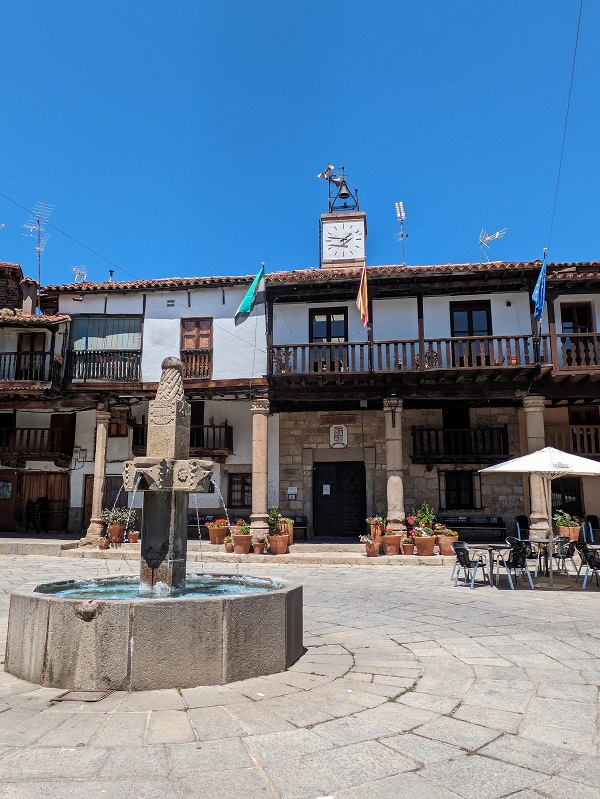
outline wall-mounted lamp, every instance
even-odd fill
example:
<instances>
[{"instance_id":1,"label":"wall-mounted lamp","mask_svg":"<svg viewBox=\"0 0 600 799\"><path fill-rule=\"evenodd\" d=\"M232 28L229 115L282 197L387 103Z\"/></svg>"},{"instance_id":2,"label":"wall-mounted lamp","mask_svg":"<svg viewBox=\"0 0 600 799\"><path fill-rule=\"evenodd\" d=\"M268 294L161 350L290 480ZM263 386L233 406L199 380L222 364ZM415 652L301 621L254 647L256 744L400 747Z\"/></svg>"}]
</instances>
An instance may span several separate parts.
<instances>
[{"instance_id":1,"label":"wall-mounted lamp","mask_svg":"<svg viewBox=\"0 0 600 799\"><path fill-rule=\"evenodd\" d=\"M384 401L386 405L391 411L391 417L392 427L395 428L396 426L396 412L401 404L401 400L395 393L391 393Z\"/></svg>"}]
</instances>

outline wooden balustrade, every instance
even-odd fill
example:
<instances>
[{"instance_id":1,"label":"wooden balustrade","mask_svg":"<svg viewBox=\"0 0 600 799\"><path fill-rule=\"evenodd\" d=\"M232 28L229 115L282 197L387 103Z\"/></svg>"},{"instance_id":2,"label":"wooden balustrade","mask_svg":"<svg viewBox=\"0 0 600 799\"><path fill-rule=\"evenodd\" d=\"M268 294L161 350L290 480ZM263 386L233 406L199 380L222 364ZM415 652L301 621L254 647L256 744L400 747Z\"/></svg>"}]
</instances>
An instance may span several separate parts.
<instances>
[{"instance_id":1,"label":"wooden balustrade","mask_svg":"<svg viewBox=\"0 0 600 799\"><path fill-rule=\"evenodd\" d=\"M596 333L557 335L557 352L558 362L557 366L559 370L587 370L600 368L600 334Z\"/></svg>"},{"instance_id":2,"label":"wooden balustrade","mask_svg":"<svg viewBox=\"0 0 600 799\"><path fill-rule=\"evenodd\" d=\"M46 382L53 379L53 374L51 369L52 353L48 352L5 352L0 354L0 381L27 381Z\"/></svg>"},{"instance_id":3,"label":"wooden balustrade","mask_svg":"<svg viewBox=\"0 0 600 799\"><path fill-rule=\"evenodd\" d=\"M198 349L196 350L181 350L181 359L183 367L182 375L184 379L190 379L194 378L203 379L210 379L212 372L212 349Z\"/></svg>"},{"instance_id":4,"label":"wooden balustrade","mask_svg":"<svg viewBox=\"0 0 600 799\"><path fill-rule=\"evenodd\" d=\"M561 450L586 457L600 457L600 425L564 425L546 425L545 430L546 444Z\"/></svg>"},{"instance_id":5,"label":"wooden balustrade","mask_svg":"<svg viewBox=\"0 0 600 799\"><path fill-rule=\"evenodd\" d=\"M484 462L498 460L508 457L508 430L506 425L499 427L460 429L413 427L412 431L413 445L413 462L423 463L444 462Z\"/></svg>"},{"instance_id":6,"label":"wooden balustrade","mask_svg":"<svg viewBox=\"0 0 600 799\"><path fill-rule=\"evenodd\" d=\"M108 382L120 382L139 381L141 376L141 350L79 350L69 352L67 374L70 381Z\"/></svg>"},{"instance_id":7,"label":"wooden balustrade","mask_svg":"<svg viewBox=\"0 0 600 799\"><path fill-rule=\"evenodd\" d=\"M56 458L70 459L72 452L64 452L61 445L62 430L54 428L0 428L0 458L23 458L39 460L52 460Z\"/></svg>"},{"instance_id":8,"label":"wooden balustrade","mask_svg":"<svg viewBox=\"0 0 600 799\"><path fill-rule=\"evenodd\" d=\"M365 342L356 343L344 342L345 343L288 345L272 347L271 361L273 374L302 374L322 372L335 373L347 372L352 373L366 373L370 372L369 351L369 344Z\"/></svg>"}]
</instances>

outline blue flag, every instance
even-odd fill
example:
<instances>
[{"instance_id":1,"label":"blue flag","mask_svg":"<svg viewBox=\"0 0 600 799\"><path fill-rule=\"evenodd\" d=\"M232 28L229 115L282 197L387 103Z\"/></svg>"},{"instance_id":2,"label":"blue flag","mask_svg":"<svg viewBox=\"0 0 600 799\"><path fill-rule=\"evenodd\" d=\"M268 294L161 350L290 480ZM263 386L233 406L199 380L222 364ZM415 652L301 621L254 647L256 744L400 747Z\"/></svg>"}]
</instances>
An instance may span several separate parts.
<instances>
[{"instance_id":1,"label":"blue flag","mask_svg":"<svg viewBox=\"0 0 600 799\"><path fill-rule=\"evenodd\" d=\"M534 304L534 318L536 321L540 321L544 312L546 288L546 258L544 255L544 261L535 286L531 296L532 301Z\"/></svg>"}]
</instances>

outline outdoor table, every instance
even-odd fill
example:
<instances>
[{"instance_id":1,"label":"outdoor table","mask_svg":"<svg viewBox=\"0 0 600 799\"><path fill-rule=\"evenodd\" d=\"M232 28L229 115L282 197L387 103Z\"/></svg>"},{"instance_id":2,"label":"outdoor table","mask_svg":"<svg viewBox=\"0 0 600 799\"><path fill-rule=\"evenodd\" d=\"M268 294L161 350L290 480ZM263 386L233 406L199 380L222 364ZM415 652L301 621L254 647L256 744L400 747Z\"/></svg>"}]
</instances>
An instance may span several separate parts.
<instances>
[{"instance_id":1,"label":"outdoor table","mask_svg":"<svg viewBox=\"0 0 600 799\"><path fill-rule=\"evenodd\" d=\"M499 584L500 559L494 559L496 551L509 550L510 548L509 544L495 543L477 543L467 544L469 549L476 550L487 553L488 559L488 567L490 579L490 586L492 587ZM496 561L496 583L494 583L494 563Z\"/></svg>"}]
</instances>

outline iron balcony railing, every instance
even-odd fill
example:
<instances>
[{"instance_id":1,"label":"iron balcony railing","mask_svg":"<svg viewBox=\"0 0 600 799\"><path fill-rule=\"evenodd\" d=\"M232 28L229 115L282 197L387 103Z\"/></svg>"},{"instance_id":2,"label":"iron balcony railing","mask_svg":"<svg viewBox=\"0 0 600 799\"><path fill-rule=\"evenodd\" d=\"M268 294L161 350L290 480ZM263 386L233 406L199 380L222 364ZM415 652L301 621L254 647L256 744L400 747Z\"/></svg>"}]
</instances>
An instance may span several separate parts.
<instances>
[{"instance_id":1,"label":"iron balcony railing","mask_svg":"<svg viewBox=\"0 0 600 799\"><path fill-rule=\"evenodd\" d=\"M506 425L499 427L492 427L460 429L419 427L414 426L412 430L413 446L412 458L414 463L421 463L486 462L504 459L509 456L508 441L508 430Z\"/></svg>"},{"instance_id":2,"label":"iron balcony railing","mask_svg":"<svg viewBox=\"0 0 600 799\"><path fill-rule=\"evenodd\" d=\"M47 382L54 379L53 356L52 352L5 352L0 354L0 381L24 381Z\"/></svg>"},{"instance_id":3,"label":"iron balcony railing","mask_svg":"<svg viewBox=\"0 0 600 799\"><path fill-rule=\"evenodd\" d=\"M550 363L550 349L548 337L520 336L475 336L391 341L277 345L271 347L270 363L273 375L307 374L316 372L387 373L399 371L412 372L431 370L527 367Z\"/></svg>"},{"instance_id":4,"label":"iron balcony railing","mask_svg":"<svg viewBox=\"0 0 600 799\"><path fill-rule=\"evenodd\" d=\"M120 382L139 381L141 377L141 350L83 350L81 351L71 351L68 357L67 376L70 381L111 382Z\"/></svg>"},{"instance_id":5,"label":"iron balcony railing","mask_svg":"<svg viewBox=\"0 0 600 799\"><path fill-rule=\"evenodd\" d=\"M52 460L58 458L69 460L72 455L62 443L62 430L53 428L0 428L0 458L5 460L9 458L26 458L30 460Z\"/></svg>"},{"instance_id":6,"label":"iron balcony railing","mask_svg":"<svg viewBox=\"0 0 600 799\"><path fill-rule=\"evenodd\" d=\"M190 454L197 454L201 451L220 451L233 452L233 427L226 422L222 424L194 425L190 426ZM132 447L134 455L145 455L147 445L147 425L133 425Z\"/></svg>"},{"instance_id":7,"label":"iron balcony railing","mask_svg":"<svg viewBox=\"0 0 600 799\"><path fill-rule=\"evenodd\" d=\"M563 425L546 425L545 432L546 444L561 450L586 457L600 457L600 425Z\"/></svg>"},{"instance_id":8,"label":"iron balcony railing","mask_svg":"<svg viewBox=\"0 0 600 799\"><path fill-rule=\"evenodd\" d=\"M181 350L181 359L183 367L182 375L184 379L209 379L212 374L212 349L199 349L189 350Z\"/></svg>"}]
</instances>

